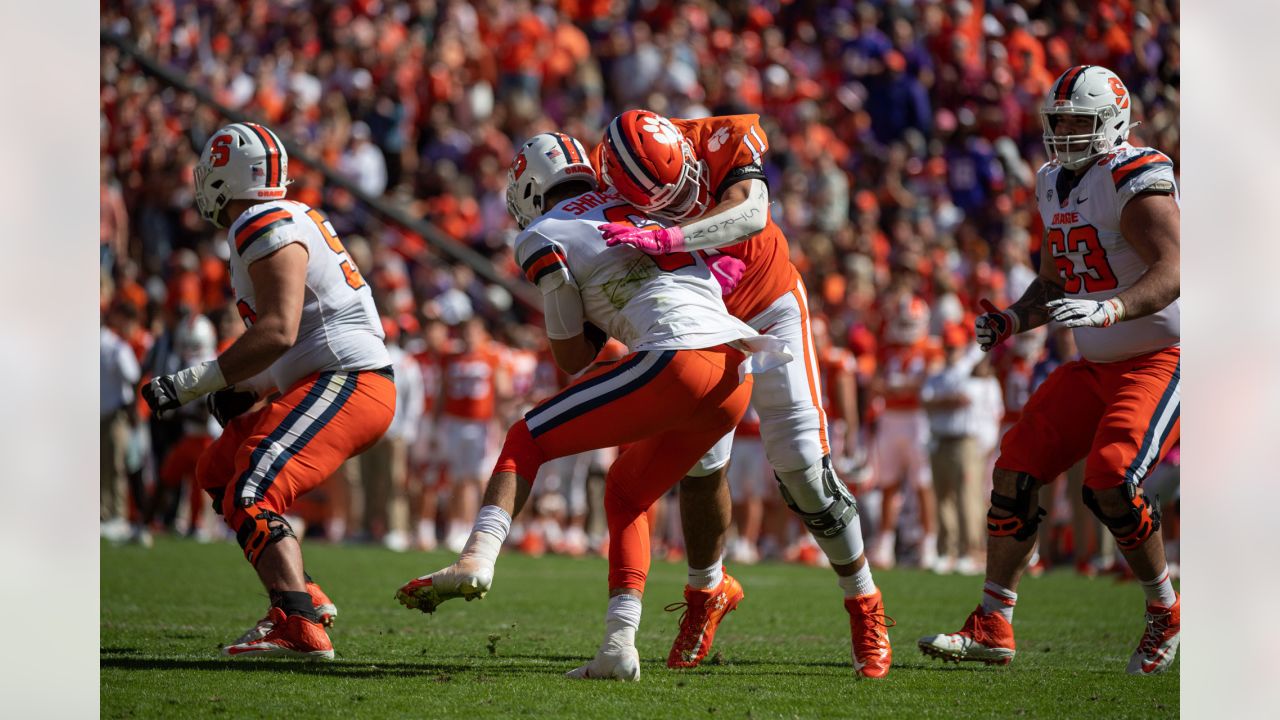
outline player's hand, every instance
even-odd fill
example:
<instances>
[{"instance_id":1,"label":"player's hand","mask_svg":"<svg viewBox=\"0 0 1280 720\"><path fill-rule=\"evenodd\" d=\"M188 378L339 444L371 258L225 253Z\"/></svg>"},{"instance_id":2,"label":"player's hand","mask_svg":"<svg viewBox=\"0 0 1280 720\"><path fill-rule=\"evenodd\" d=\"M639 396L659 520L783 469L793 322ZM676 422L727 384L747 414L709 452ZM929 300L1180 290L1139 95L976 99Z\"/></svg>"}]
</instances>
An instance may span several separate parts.
<instances>
[{"instance_id":1,"label":"player's hand","mask_svg":"<svg viewBox=\"0 0 1280 720\"><path fill-rule=\"evenodd\" d=\"M745 272L746 267L744 262L737 258L721 254L708 257L706 261L711 274L720 283L722 296L727 296L731 294L740 282Z\"/></svg>"},{"instance_id":2,"label":"player's hand","mask_svg":"<svg viewBox=\"0 0 1280 720\"><path fill-rule=\"evenodd\" d=\"M1007 311L1001 311L992 303L984 298L979 301L984 313L975 320L976 339L982 351L987 353L993 347L1017 332L1019 324L1017 316Z\"/></svg>"},{"instance_id":3,"label":"player's hand","mask_svg":"<svg viewBox=\"0 0 1280 720\"><path fill-rule=\"evenodd\" d=\"M176 373L155 378L143 387L141 393L145 402L157 416L163 418L176 409L204 395L224 388L226 384L216 360L211 360L201 364L187 368Z\"/></svg>"},{"instance_id":4,"label":"player's hand","mask_svg":"<svg viewBox=\"0 0 1280 720\"><path fill-rule=\"evenodd\" d=\"M615 223L606 223L599 228L609 247L621 244L630 245L649 255L659 255L685 251L684 233L679 226L648 230Z\"/></svg>"},{"instance_id":5,"label":"player's hand","mask_svg":"<svg viewBox=\"0 0 1280 720\"><path fill-rule=\"evenodd\" d=\"M1045 305L1051 319L1068 328L1085 327L1108 327L1123 320L1125 316L1125 306L1119 298L1113 298L1103 301L1064 298L1051 301Z\"/></svg>"},{"instance_id":6,"label":"player's hand","mask_svg":"<svg viewBox=\"0 0 1280 720\"><path fill-rule=\"evenodd\" d=\"M256 402L258 398L256 392L227 388L210 394L206 396L206 403L211 416L225 429L231 420L248 411Z\"/></svg>"}]
</instances>

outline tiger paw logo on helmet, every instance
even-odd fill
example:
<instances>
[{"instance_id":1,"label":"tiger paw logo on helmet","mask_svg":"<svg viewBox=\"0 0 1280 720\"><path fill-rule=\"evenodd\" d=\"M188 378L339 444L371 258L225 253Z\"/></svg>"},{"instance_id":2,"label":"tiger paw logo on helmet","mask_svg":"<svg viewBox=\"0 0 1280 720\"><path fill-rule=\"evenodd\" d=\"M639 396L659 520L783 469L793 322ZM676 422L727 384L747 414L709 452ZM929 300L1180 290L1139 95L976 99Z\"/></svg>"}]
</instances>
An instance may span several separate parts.
<instances>
[{"instance_id":1,"label":"tiger paw logo on helmet","mask_svg":"<svg viewBox=\"0 0 1280 720\"><path fill-rule=\"evenodd\" d=\"M729 138L729 131L728 127L722 127L716 131L708 141L708 149L712 152L716 152L728 142Z\"/></svg>"},{"instance_id":2,"label":"tiger paw logo on helmet","mask_svg":"<svg viewBox=\"0 0 1280 720\"><path fill-rule=\"evenodd\" d=\"M681 137L679 132L667 119L653 116L645 117L641 126L642 130L648 132L653 135L655 140L665 144L672 145L678 143Z\"/></svg>"}]
</instances>

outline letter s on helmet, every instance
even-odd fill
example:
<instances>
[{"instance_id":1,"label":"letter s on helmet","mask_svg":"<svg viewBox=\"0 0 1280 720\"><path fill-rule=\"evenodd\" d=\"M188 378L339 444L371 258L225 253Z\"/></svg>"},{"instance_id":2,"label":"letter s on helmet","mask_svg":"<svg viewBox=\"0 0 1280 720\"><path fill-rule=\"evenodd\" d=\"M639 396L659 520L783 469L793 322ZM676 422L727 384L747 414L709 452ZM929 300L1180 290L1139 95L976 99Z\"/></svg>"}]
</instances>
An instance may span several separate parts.
<instances>
[{"instance_id":1,"label":"letter s on helmet","mask_svg":"<svg viewBox=\"0 0 1280 720\"><path fill-rule=\"evenodd\" d=\"M507 209L522 230L549 209L544 206L544 195L554 187L570 180L587 182L594 190L597 186L596 174L581 143L567 134L555 132L535 135L525 142L513 160L508 175L508 184L506 193Z\"/></svg>"},{"instance_id":2,"label":"letter s on helmet","mask_svg":"<svg viewBox=\"0 0 1280 720\"><path fill-rule=\"evenodd\" d=\"M700 216L706 208L709 197L709 175L705 164L697 158L690 142L667 118L646 110L629 110L616 117L606 128L600 176L629 203L646 214L654 214L677 221Z\"/></svg>"},{"instance_id":3,"label":"letter s on helmet","mask_svg":"<svg viewBox=\"0 0 1280 720\"><path fill-rule=\"evenodd\" d=\"M196 204L202 217L218 227L224 227L219 220L222 210L231 199L267 201L284 198L286 193L288 156L284 145L274 133L266 127L252 123L234 123L217 130L207 142L194 172Z\"/></svg>"}]
</instances>

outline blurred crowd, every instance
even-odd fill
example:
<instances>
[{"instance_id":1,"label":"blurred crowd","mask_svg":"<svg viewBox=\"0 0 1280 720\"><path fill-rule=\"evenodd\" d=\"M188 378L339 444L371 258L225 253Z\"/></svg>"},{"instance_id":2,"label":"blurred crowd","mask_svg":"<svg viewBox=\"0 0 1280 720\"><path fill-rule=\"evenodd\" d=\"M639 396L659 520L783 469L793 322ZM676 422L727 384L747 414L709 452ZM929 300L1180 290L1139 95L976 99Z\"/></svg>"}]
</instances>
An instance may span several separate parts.
<instances>
[{"instance_id":1,"label":"blurred crowd","mask_svg":"<svg viewBox=\"0 0 1280 720\"><path fill-rule=\"evenodd\" d=\"M979 297L1004 305L1016 298L1033 276L1042 230L1032 197L1035 171L1045 159L1037 108L1057 75L1074 64L1103 64L1122 76L1134 99L1134 144L1154 145L1179 163L1179 12L1177 0L897 0L674 2L603 0L123 0L102 5L102 25L228 107L264 122L319 162L488 258L501 275L522 282L508 243L515 230L503 199L513 149L535 132L562 130L593 146L614 114L639 106L673 117L758 112L771 144L764 161L777 219L810 291L841 468L861 500L873 561L979 572L989 467L999 434L1046 372L1075 353L1067 332L1031 334L988 359L975 355L970 328ZM391 344L401 349L416 398L373 459L362 458L297 508L317 533L335 540L374 540L399 548L451 543L474 512L473 458L457 459L459 424L479 422L493 451L499 426L562 383L543 348L539 314L461 264L446 261L413 231L395 225L293 157L290 196L325 211L375 292ZM195 533L221 532L189 491L160 492L162 467L188 431L140 414L129 384L182 362L189 333L225 346L239 330L227 280L225 241L194 211L191 172L207 136L225 121L216 109L144 73L124 53L104 43L101 61L101 245L103 336L103 521L109 536L128 536L128 520ZM595 511L608 453L550 465L535 511L513 539L530 551L597 551L606 540ZM767 468L763 479L736 472L734 561L782 558L821 561L779 504ZM1107 568L1116 556L1066 481L1046 489L1041 565L1075 560L1080 569ZM680 553L678 522L663 522L660 552ZM755 452L748 420L734 458ZM1176 491L1160 494L1176 526ZM1159 470L1176 484L1176 456ZM475 363L490 368L478 390Z\"/></svg>"}]
</instances>

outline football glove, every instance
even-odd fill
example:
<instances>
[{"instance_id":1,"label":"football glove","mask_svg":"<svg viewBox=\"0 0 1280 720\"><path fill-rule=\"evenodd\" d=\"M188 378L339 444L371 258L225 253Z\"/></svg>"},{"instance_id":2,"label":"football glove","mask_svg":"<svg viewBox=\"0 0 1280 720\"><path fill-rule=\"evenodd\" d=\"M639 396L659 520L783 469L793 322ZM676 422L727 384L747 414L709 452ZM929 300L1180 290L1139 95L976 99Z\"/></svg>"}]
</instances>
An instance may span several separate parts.
<instances>
[{"instance_id":1,"label":"football glove","mask_svg":"<svg viewBox=\"0 0 1280 720\"><path fill-rule=\"evenodd\" d=\"M679 226L648 230L615 223L607 223L599 227L608 247L626 243L650 255L660 255L685 251L684 233Z\"/></svg>"},{"instance_id":2,"label":"football glove","mask_svg":"<svg viewBox=\"0 0 1280 720\"><path fill-rule=\"evenodd\" d=\"M237 390L233 388L225 388L206 396L206 404L211 416L225 429L230 421L246 412L254 405L258 398L256 393L246 390Z\"/></svg>"},{"instance_id":3,"label":"football glove","mask_svg":"<svg viewBox=\"0 0 1280 720\"><path fill-rule=\"evenodd\" d=\"M204 363L185 369L173 374L157 377L144 386L141 393L144 400L158 416L166 416L172 411L197 398L225 387L226 383L216 360L211 360Z\"/></svg>"},{"instance_id":4,"label":"football glove","mask_svg":"<svg viewBox=\"0 0 1280 720\"><path fill-rule=\"evenodd\" d=\"M1085 327L1108 327L1125 319L1125 306L1119 298L1113 298L1103 301L1062 298L1045 304L1051 319L1068 328Z\"/></svg>"},{"instance_id":5,"label":"football glove","mask_svg":"<svg viewBox=\"0 0 1280 720\"><path fill-rule=\"evenodd\" d=\"M731 294L740 282L745 272L746 267L744 262L737 258L725 255L712 255L706 261L712 275L720 284L722 296L727 296Z\"/></svg>"},{"instance_id":6,"label":"football glove","mask_svg":"<svg viewBox=\"0 0 1280 720\"><path fill-rule=\"evenodd\" d=\"M981 308L986 311L975 320L976 339L982 351L986 352L1018 331L1019 323L1017 316L1010 312L1000 310L986 298L979 300Z\"/></svg>"}]
</instances>

